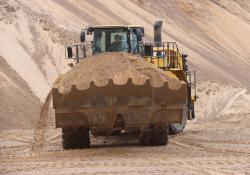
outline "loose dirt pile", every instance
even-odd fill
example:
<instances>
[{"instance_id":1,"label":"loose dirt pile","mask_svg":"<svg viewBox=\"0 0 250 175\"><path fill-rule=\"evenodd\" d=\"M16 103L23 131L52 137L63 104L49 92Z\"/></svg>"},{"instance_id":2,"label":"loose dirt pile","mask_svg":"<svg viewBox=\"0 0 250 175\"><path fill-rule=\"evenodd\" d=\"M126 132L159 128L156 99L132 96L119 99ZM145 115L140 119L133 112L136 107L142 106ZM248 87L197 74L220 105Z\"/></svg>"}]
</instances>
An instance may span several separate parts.
<instances>
[{"instance_id":1,"label":"loose dirt pile","mask_svg":"<svg viewBox=\"0 0 250 175\"><path fill-rule=\"evenodd\" d=\"M31 148L33 153L39 152L43 147L46 140L45 135L46 130L48 130L49 126L48 127L48 122L49 118L51 115L49 109L50 111L51 97L51 90L48 94L44 104L43 105L40 112L40 117L37 126L34 131L33 136L34 134L34 139L33 141L32 148Z\"/></svg>"},{"instance_id":2,"label":"loose dirt pile","mask_svg":"<svg viewBox=\"0 0 250 175\"><path fill-rule=\"evenodd\" d=\"M81 63L77 65L71 70L65 74L59 77L54 84L53 88L58 88L61 93L65 93L70 92L72 85L76 85L77 88L83 90L88 89L91 82L93 81L96 86L103 86L107 85L109 80L112 79L115 85L119 85L126 84L129 78L132 78L133 83L136 85L140 85L145 84L148 79L153 87L158 87L163 86L166 81L171 89L178 89L185 83L178 80L179 79L172 78L164 72L152 64L145 61L138 56L133 55L124 53L106 53L94 56L93 56L85 60Z\"/></svg>"}]
</instances>

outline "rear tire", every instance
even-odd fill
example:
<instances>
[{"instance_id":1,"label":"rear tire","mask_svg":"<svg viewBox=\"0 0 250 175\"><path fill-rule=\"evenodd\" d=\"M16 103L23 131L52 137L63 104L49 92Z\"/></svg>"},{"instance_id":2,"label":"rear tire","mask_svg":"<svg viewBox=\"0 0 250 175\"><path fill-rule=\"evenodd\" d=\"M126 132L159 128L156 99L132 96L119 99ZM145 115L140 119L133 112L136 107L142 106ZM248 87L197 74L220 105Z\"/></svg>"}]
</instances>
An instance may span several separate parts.
<instances>
[{"instance_id":1,"label":"rear tire","mask_svg":"<svg viewBox=\"0 0 250 175\"><path fill-rule=\"evenodd\" d=\"M183 108L182 118L182 122L180 123L170 123L169 126L169 134L174 135L178 134L183 132L187 122L188 114L188 107L186 104Z\"/></svg>"},{"instance_id":2,"label":"rear tire","mask_svg":"<svg viewBox=\"0 0 250 175\"><path fill-rule=\"evenodd\" d=\"M90 144L89 129L81 127L79 128L64 128L62 129L63 135L62 137L63 141L63 148L66 149L76 149L89 148Z\"/></svg>"},{"instance_id":3,"label":"rear tire","mask_svg":"<svg viewBox=\"0 0 250 175\"><path fill-rule=\"evenodd\" d=\"M168 131L165 127L157 126L150 126L147 131L143 131L140 136L139 141L140 145L145 146L151 146L166 145L168 142Z\"/></svg>"}]
</instances>

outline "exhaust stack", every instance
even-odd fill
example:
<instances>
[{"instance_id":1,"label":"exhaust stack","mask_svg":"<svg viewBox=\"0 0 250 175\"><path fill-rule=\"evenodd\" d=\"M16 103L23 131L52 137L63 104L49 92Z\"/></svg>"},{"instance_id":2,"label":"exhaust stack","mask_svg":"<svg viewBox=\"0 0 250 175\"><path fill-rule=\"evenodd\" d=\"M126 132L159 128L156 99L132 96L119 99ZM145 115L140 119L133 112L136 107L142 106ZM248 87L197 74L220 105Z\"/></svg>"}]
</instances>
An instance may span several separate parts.
<instances>
[{"instance_id":1,"label":"exhaust stack","mask_svg":"<svg viewBox=\"0 0 250 175\"><path fill-rule=\"evenodd\" d=\"M155 21L154 28L154 38L155 46L159 47L162 46L162 40L161 31L162 25L162 21Z\"/></svg>"}]
</instances>

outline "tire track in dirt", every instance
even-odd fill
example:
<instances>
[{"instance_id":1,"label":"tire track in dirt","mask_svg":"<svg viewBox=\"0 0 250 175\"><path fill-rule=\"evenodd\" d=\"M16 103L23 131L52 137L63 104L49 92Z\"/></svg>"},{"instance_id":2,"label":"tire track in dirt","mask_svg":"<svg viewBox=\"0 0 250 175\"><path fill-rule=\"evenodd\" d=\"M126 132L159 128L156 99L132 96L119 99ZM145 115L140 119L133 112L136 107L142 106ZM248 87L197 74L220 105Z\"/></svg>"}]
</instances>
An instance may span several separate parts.
<instances>
[{"instance_id":1,"label":"tire track in dirt","mask_svg":"<svg viewBox=\"0 0 250 175\"><path fill-rule=\"evenodd\" d=\"M171 170L176 170L181 171L185 169L190 173L191 172L201 174L205 172L208 174L221 174L214 169L214 167L221 166L238 166L236 165L246 166L250 163L250 159L246 159L245 157L238 157L238 159L218 158L197 158L199 159L193 158L184 159L178 158L172 158L164 160L155 158L149 161L145 161L144 159L138 159L135 154L134 157L130 157L129 159L124 159L117 162L117 159L115 157L105 160L100 159L98 156L91 160L85 161L84 160L80 161L75 159L71 159L63 158L55 162L53 159L49 159L47 158L41 162L37 162L32 159L26 162L20 163L12 163L8 162L4 163L5 172L9 172L16 173L33 171L37 169L50 169L50 171L55 171L61 169L63 166L65 170L70 169L72 170L78 168L82 169L82 172L86 172L95 174L107 172L113 173L117 171L120 173L125 172L129 172L133 169L144 171L147 169L146 167L150 168L155 171L164 170L163 167L171 168ZM14 165L15 169L11 169ZM146 172L150 175L152 173Z\"/></svg>"},{"instance_id":2,"label":"tire track in dirt","mask_svg":"<svg viewBox=\"0 0 250 175\"><path fill-rule=\"evenodd\" d=\"M180 146L190 148L192 148L205 151L207 152L216 153L226 154L229 155L229 154L233 156L242 155L246 155L250 156L250 152L242 151L232 150L224 148L218 148L210 147L205 145L204 146L202 142L196 142L192 140L187 140L183 139L181 142L181 143L176 142L172 142L172 143L177 145Z\"/></svg>"}]
</instances>

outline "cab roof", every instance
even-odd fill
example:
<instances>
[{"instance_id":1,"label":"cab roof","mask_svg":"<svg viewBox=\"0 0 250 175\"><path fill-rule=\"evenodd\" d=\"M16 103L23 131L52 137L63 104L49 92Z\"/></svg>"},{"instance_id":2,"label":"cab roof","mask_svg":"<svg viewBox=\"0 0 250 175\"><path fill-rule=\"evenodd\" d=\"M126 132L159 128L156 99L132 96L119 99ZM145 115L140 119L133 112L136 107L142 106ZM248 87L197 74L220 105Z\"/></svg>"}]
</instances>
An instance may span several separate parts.
<instances>
[{"instance_id":1,"label":"cab roof","mask_svg":"<svg viewBox=\"0 0 250 175\"><path fill-rule=\"evenodd\" d=\"M108 28L106 29L115 28L143 28L143 26L137 25L92 25L94 26L90 26L89 28L98 29L103 29Z\"/></svg>"}]
</instances>

